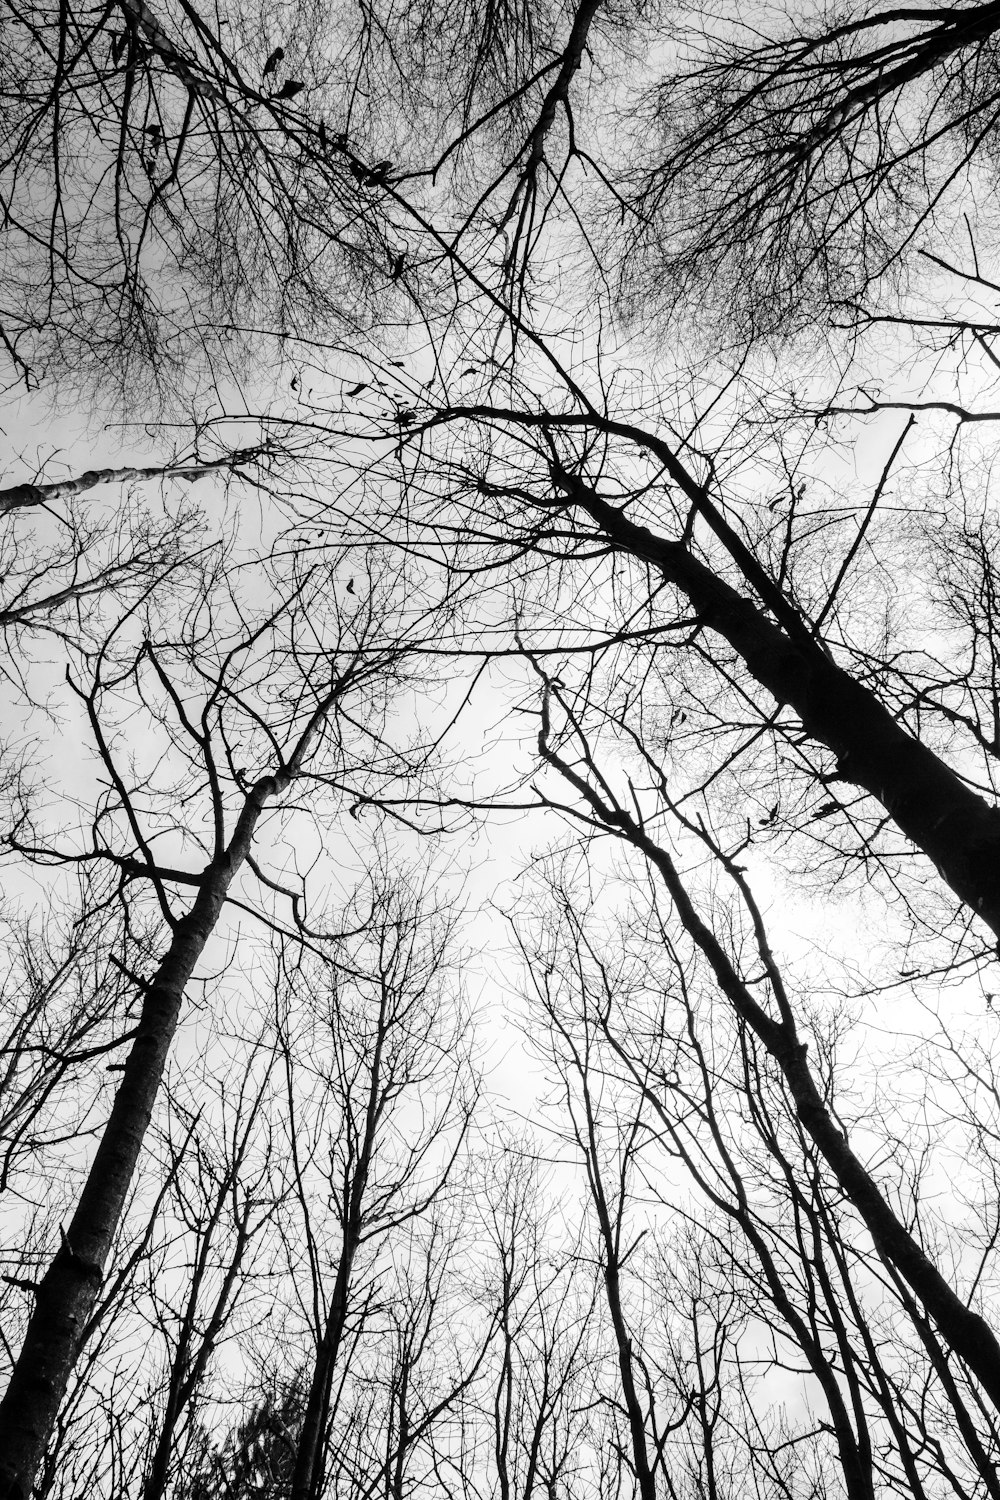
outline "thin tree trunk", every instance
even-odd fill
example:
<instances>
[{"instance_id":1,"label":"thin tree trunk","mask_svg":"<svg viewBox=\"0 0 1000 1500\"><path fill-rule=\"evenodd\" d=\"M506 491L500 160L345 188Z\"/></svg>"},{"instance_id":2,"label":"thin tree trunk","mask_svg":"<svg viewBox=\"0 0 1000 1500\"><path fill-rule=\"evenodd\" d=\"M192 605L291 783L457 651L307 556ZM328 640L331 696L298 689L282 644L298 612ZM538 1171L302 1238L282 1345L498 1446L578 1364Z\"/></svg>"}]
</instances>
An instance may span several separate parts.
<instances>
[{"instance_id":1,"label":"thin tree trunk","mask_svg":"<svg viewBox=\"0 0 1000 1500\"><path fill-rule=\"evenodd\" d=\"M216 1216L200 1253L192 1281L182 1326L170 1373L167 1396L159 1433L143 1490L143 1500L161 1500L166 1492L170 1476L170 1465L178 1424L198 1389L222 1328L228 1306L249 1239L248 1226L250 1208L247 1204L244 1217L238 1226L236 1244L207 1327L193 1355L192 1347L196 1334L197 1301L204 1278ZM217 1206L221 1209L223 1196L221 1192Z\"/></svg>"},{"instance_id":2,"label":"thin tree trunk","mask_svg":"<svg viewBox=\"0 0 1000 1500\"><path fill-rule=\"evenodd\" d=\"M698 914L669 855L625 808L607 805L584 778L548 746L549 723L547 702L539 742L541 756L574 786L600 820L639 850L660 874L686 931L707 959L721 991L780 1068L793 1099L797 1118L832 1170L839 1185L864 1220L879 1254L900 1273L933 1319L946 1342L978 1378L994 1405L1000 1410L1000 1342L984 1318L966 1306L895 1212L833 1118L807 1062L807 1045L799 1039L791 1009L775 965L758 929L761 952L780 1012L780 1021L769 1015L746 986L716 936Z\"/></svg>"},{"instance_id":3,"label":"thin tree trunk","mask_svg":"<svg viewBox=\"0 0 1000 1500\"><path fill-rule=\"evenodd\" d=\"M577 1063L584 1095L588 1138L584 1146L587 1162L586 1168L591 1198L597 1218L605 1259L603 1276L607 1304L614 1335L620 1375L622 1401L628 1421L634 1474L641 1500L657 1500L656 1477L647 1449L646 1421L635 1383L632 1342L621 1301L619 1242L624 1201L620 1198L617 1224L613 1224L601 1173L597 1134L588 1073Z\"/></svg>"},{"instance_id":4,"label":"thin tree trunk","mask_svg":"<svg viewBox=\"0 0 1000 1500\"><path fill-rule=\"evenodd\" d=\"M317 1500L323 1463L323 1435L329 1409L334 1372L346 1324L353 1263L361 1240L363 1207L375 1146L376 1133L381 1107L381 1068L385 1039L386 1012L383 994L377 1039L373 1053L362 1144L344 1208L343 1239L336 1280L322 1339L319 1346L299 1437L291 1489L291 1500Z\"/></svg>"},{"instance_id":5,"label":"thin tree trunk","mask_svg":"<svg viewBox=\"0 0 1000 1500\"><path fill-rule=\"evenodd\" d=\"M346 1322L351 1269L356 1247L350 1248L345 1241L323 1337L318 1349L298 1442L292 1480L291 1500L312 1500L317 1491L321 1467L323 1432L329 1407L334 1373Z\"/></svg>"},{"instance_id":6,"label":"thin tree trunk","mask_svg":"<svg viewBox=\"0 0 1000 1500\"><path fill-rule=\"evenodd\" d=\"M641 1500L656 1500L656 1487L655 1476L648 1457L644 1418L634 1380L632 1348L621 1304L619 1267L616 1260L606 1266L604 1274L607 1301L615 1336L623 1399L628 1419L633 1456L633 1466Z\"/></svg>"}]
</instances>

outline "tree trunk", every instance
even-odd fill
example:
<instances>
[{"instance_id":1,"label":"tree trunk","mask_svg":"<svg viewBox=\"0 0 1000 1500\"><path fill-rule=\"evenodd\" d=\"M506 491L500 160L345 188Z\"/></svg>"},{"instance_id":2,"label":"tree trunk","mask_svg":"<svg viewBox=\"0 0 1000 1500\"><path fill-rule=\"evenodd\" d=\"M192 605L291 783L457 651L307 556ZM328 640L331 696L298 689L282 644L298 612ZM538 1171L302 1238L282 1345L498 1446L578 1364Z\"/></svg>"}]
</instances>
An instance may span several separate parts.
<instances>
[{"instance_id":1,"label":"tree trunk","mask_svg":"<svg viewBox=\"0 0 1000 1500\"><path fill-rule=\"evenodd\" d=\"M297 1449L292 1479L291 1500L316 1500L319 1491L323 1460L323 1435L329 1409L334 1372L347 1320L348 1304L354 1260L361 1241L363 1207L374 1151L381 1096L381 1070L386 1031L385 996L383 992L376 1043L373 1052L362 1143L344 1207L343 1238L336 1280L322 1339L319 1345Z\"/></svg>"},{"instance_id":2,"label":"tree trunk","mask_svg":"<svg viewBox=\"0 0 1000 1500\"><path fill-rule=\"evenodd\" d=\"M640 1500L656 1500L656 1481L647 1453L645 1424L634 1378L632 1348L621 1304L619 1266L617 1261L609 1261L604 1271L606 1296L616 1342L623 1400L629 1425L634 1469ZM608 1238L605 1234L606 1250L608 1245ZM602 1222L602 1235L605 1227Z\"/></svg>"},{"instance_id":3,"label":"tree trunk","mask_svg":"<svg viewBox=\"0 0 1000 1500\"><path fill-rule=\"evenodd\" d=\"M318 1350L298 1443L292 1481L291 1500L312 1500L317 1492L322 1460L323 1432L329 1407L333 1376L346 1322L349 1284L354 1252L345 1242L324 1334Z\"/></svg>"},{"instance_id":4,"label":"tree trunk","mask_svg":"<svg viewBox=\"0 0 1000 1500\"><path fill-rule=\"evenodd\" d=\"M170 478L194 481L220 469L234 469L256 456L259 450L250 449L239 451L216 460L184 466L128 467L86 471L76 477L44 484L25 483L0 489L0 517L14 510L51 504L105 484L122 484Z\"/></svg>"},{"instance_id":5,"label":"tree trunk","mask_svg":"<svg viewBox=\"0 0 1000 1500\"><path fill-rule=\"evenodd\" d=\"M0 1407L0 1500L27 1500L78 1353L81 1336L93 1309L148 1126L187 985L220 916L230 884L248 854L256 824L267 802L292 779L288 771L259 779L246 799L232 839L221 855L206 867L197 896L189 912L177 922L166 954L145 992L136 1038L129 1053L110 1116L68 1230L61 1232L61 1245L35 1292L35 1303L22 1348Z\"/></svg>"},{"instance_id":6,"label":"tree trunk","mask_svg":"<svg viewBox=\"0 0 1000 1500\"><path fill-rule=\"evenodd\" d=\"M954 893L1000 937L1000 811L971 789L940 758L908 733L874 695L834 662L787 601L778 616L775 586L756 562L744 569L768 606L782 621L780 625L695 558L683 542L667 540L632 522L572 475L560 482L609 542L622 552L650 564L687 597L705 626L723 637L738 654L753 677L779 703L792 707L809 736L835 753L839 777L866 790L881 803L902 833L927 855Z\"/></svg>"},{"instance_id":7,"label":"tree trunk","mask_svg":"<svg viewBox=\"0 0 1000 1500\"><path fill-rule=\"evenodd\" d=\"M834 1177L867 1226L879 1254L900 1273L932 1317L946 1342L974 1373L995 1406L1000 1411L1000 1344L989 1325L960 1298L901 1221L833 1118L807 1062L807 1045L800 1041L790 1020L776 1021L763 1010L742 981L713 933L699 918L668 855L634 824L626 836L640 848L664 879L684 926L710 963L719 986L777 1064L787 1082L799 1121L833 1172Z\"/></svg>"}]
</instances>

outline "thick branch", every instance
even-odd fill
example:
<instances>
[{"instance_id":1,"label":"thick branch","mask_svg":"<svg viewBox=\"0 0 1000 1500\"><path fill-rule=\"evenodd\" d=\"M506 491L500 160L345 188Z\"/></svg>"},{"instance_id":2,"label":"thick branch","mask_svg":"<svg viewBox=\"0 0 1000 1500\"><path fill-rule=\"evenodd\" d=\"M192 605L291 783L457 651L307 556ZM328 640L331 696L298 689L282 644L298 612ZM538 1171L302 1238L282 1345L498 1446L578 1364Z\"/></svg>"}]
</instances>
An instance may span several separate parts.
<instances>
[{"instance_id":1,"label":"thick branch","mask_svg":"<svg viewBox=\"0 0 1000 1500\"><path fill-rule=\"evenodd\" d=\"M565 474L560 480L575 504L595 522L603 536L620 551L652 565L687 597L705 626L723 637L741 658L754 678L779 703L790 706L809 735L835 753L839 775L868 792L881 803L902 833L927 855L954 893L1000 936L1000 811L968 787L937 755L910 735L873 694L833 661L825 649L801 624L793 634L770 619L759 605L742 595L692 555L685 543L664 539L626 517L576 477Z\"/></svg>"},{"instance_id":2,"label":"thick branch","mask_svg":"<svg viewBox=\"0 0 1000 1500\"><path fill-rule=\"evenodd\" d=\"M15 510L50 504L76 496L100 485L133 483L166 478L194 481L220 469L232 469L258 455L259 450L248 449L200 464L181 466L168 465L143 468L130 467L89 470L75 477L45 484L23 483L0 490L0 516Z\"/></svg>"}]
</instances>

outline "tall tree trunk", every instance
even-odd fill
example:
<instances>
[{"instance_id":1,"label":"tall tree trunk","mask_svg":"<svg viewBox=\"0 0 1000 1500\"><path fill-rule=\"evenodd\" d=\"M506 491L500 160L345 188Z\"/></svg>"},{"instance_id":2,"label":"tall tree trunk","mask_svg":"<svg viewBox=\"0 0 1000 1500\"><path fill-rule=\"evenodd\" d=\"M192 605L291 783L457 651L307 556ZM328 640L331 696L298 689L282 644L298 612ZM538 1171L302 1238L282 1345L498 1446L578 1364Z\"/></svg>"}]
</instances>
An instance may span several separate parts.
<instances>
[{"instance_id":1,"label":"tall tree trunk","mask_svg":"<svg viewBox=\"0 0 1000 1500\"><path fill-rule=\"evenodd\" d=\"M136 1037L126 1062L110 1116L68 1230L62 1231L60 1247L35 1292L35 1303L22 1348L0 1407L0 1500L27 1500L103 1279L104 1269L128 1194L176 1028L187 985L219 919L231 883L249 854L256 825L266 805L289 785L298 770L316 728L326 716L336 694L332 694L312 717L293 755L277 773L259 779L247 795L231 841L205 869L193 907L176 923L168 950L145 991Z\"/></svg>"},{"instance_id":2,"label":"tall tree trunk","mask_svg":"<svg viewBox=\"0 0 1000 1500\"><path fill-rule=\"evenodd\" d=\"M615 1337L620 1375L622 1397L629 1425L634 1471L641 1500L656 1500L657 1493L655 1475L648 1456L645 1425L634 1376L632 1346L621 1304L619 1263L616 1259L607 1263L604 1272L606 1297Z\"/></svg>"},{"instance_id":3,"label":"tall tree trunk","mask_svg":"<svg viewBox=\"0 0 1000 1500\"><path fill-rule=\"evenodd\" d=\"M585 1142L577 1135L584 1151L590 1196L597 1218L604 1259L603 1277L606 1301L614 1335L618 1362L622 1403L628 1420L633 1469L640 1500L657 1500L655 1461L651 1464L647 1444L646 1420L635 1381L635 1364L632 1341L621 1299L621 1257L619 1253L624 1197L619 1198L617 1217L614 1224L601 1170L596 1117L586 1068L577 1063L584 1099L587 1133Z\"/></svg>"},{"instance_id":4,"label":"tall tree trunk","mask_svg":"<svg viewBox=\"0 0 1000 1500\"><path fill-rule=\"evenodd\" d=\"M322 1466L323 1433L329 1408L334 1373L346 1323L351 1270L356 1246L350 1247L345 1240L323 1336L318 1349L298 1442L292 1480L291 1500L312 1500L317 1493Z\"/></svg>"},{"instance_id":5,"label":"tall tree trunk","mask_svg":"<svg viewBox=\"0 0 1000 1500\"><path fill-rule=\"evenodd\" d=\"M372 1056L362 1142L343 1208L343 1238L336 1280L323 1334L319 1346L299 1437L292 1479L291 1500L316 1500L322 1479L324 1430L329 1412L334 1372L347 1321L352 1271L362 1233L363 1209L376 1142L376 1136L382 1101L381 1073L386 1031L386 997L383 990L376 1041Z\"/></svg>"}]
</instances>

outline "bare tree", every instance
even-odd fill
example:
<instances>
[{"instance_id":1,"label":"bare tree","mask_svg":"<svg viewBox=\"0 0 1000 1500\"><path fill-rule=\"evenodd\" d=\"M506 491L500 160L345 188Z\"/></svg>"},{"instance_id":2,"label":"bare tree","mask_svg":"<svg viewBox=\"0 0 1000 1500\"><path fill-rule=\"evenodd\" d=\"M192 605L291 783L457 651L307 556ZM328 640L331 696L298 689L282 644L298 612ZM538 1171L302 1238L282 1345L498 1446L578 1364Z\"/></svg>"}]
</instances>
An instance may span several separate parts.
<instances>
[{"instance_id":1,"label":"bare tree","mask_svg":"<svg viewBox=\"0 0 1000 1500\"><path fill-rule=\"evenodd\" d=\"M211 384L212 432L257 433L288 465L253 469L266 565L203 558L204 605L170 571L195 537L189 511L175 552L168 517L88 531L93 473L80 476L56 549L47 551L51 490L9 485L0 496L13 562L5 622L30 701L39 633L66 658L103 778L86 833L61 834L26 769L6 845L13 866L81 880L86 914L51 962L26 957L10 986L8 1176L19 1188L67 1142L60 1189L28 1205L4 1295L34 1313L1 1418L0 1493L25 1496L49 1431L124 1390L73 1362L131 1335L146 1222L141 1187L174 1195L210 1147L143 1153L168 1047L240 912L284 942L276 1026L283 1058L293 1214L279 1215L288 1267L273 1312L290 1352L224 1393L209 1384L254 1225L244 1169L208 1171L198 1208L145 1304L174 1345L163 1387L118 1405L157 1407L147 1492L406 1495L425 1484L457 1496L722 1496L749 1479L766 1500L825 1494L996 1497L1000 1382L995 1254L996 1100L992 1054L937 1022L871 1082L844 1016L919 985L988 984L1000 928L997 603L989 455L968 436L997 368L991 208L975 184L994 182L997 14L991 5L709 22L599 5L315 8L286 23L246 6L216 13L125 1L108 9L9 13L5 344L19 379L83 385L102 364L143 410ZM525 950L563 1084L562 1124L583 1169L592 1256L551 1247L508 1152L485 1252L448 1219L469 1112L446 1040L462 1006L434 984L434 916L400 910L329 932L323 883L339 856L340 812L389 807L403 829L456 831L499 808L571 819L594 880L618 851L623 909L616 963L582 921L583 886L554 892L560 928ZM791 938L760 892L844 901L862 888L894 948L857 979L852 951L829 982L818 955L851 937ZM125 1491L142 1468L126 1422L107 1421L107 1482ZM101 1121L98 1154L54 1260L55 1219L79 1182L83 1132ZM863 484L850 465L861 419L894 425ZM97 1449L59 1475L59 1431L44 1484L93 1483ZM937 465L924 433L938 418L964 429ZM373 558L405 557L400 581L372 587ZM723 312L727 352L692 319ZM668 311L686 347L654 347ZM879 343L905 325L906 357ZM85 942L106 912L112 943ZM475 1337L459 1324L475 1286Z\"/></svg>"},{"instance_id":2,"label":"bare tree","mask_svg":"<svg viewBox=\"0 0 1000 1500\"><path fill-rule=\"evenodd\" d=\"M306 1386L290 1494L312 1500L322 1492L331 1418L349 1368L347 1350L366 1338L370 1301L378 1296L379 1262L395 1232L421 1218L447 1190L471 1119L476 1090L461 1003L450 991L448 946L453 940L453 922L446 912L435 912L430 894L390 885L385 875L369 888L373 919L346 951L338 949L325 969L317 957L290 972L278 1024L285 1063L291 1158L311 1286L309 1317L315 1346ZM330 1207L330 1221L317 1220L314 1203L318 1182ZM392 1445L405 1451L408 1438Z\"/></svg>"},{"instance_id":3,"label":"bare tree","mask_svg":"<svg viewBox=\"0 0 1000 1500\"><path fill-rule=\"evenodd\" d=\"M4 583L0 604L0 629L4 638L3 674L29 702L33 694L31 667L38 654L37 642L71 648L84 641L96 645L107 628L109 614L149 595L167 596L200 572L217 539L208 539L201 515L184 501L158 518L133 500L115 506L113 513L69 505L50 510L47 500L33 501L45 514L28 516L19 501L0 523L0 554Z\"/></svg>"},{"instance_id":4,"label":"bare tree","mask_svg":"<svg viewBox=\"0 0 1000 1500\"><path fill-rule=\"evenodd\" d=\"M594 1259L600 1276L617 1368L614 1395L608 1397L622 1412L628 1448L621 1454L642 1500L656 1500L663 1450L654 1393L647 1374L638 1316L629 1313L628 1264L644 1234L630 1213L636 1156L645 1139L645 1100L640 1091L638 1109L619 1113L607 1092L588 1015L570 1017L562 1012L554 994L552 954L525 953L528 972L535 976L537 994L550 1034L550 1053L560 1074L562 1113L583 1166L593 1225Z\"/></svg>"},{"instance_id":5,"label":"bare tree","mask_svg":"<svg viewBox=\"0 0 1000 1500\"><path fill-rule=\"evenodd\" d=\"M699 18L678 28L681 61L650 87L634 138L640 160L627 192L633 254L625 262L632 287L668 306L671 296L699 297L721 314L725 304L751 338L807 328L811 319L847 318L863 298L888 306L901 260L922 240L946 253L946 225L972 180L990 181L996 165L991 140L996 108L996 11L987 4L911 11L872 7L790 18L775 10L757 24Z\"/></svg>"},{"instance_id":6,"label":"bare tree","mask_svg":"<svg viewBox=\"0 0 1000 1500\"><path fill-rule=\"evenodd\" d=\"M564 887L560 903L573 952L586 956L588 985L582 1003L615 1060L653 1118L650 1138L686 1168L700 1193L731 1227L716 1238L733 1266L753 1265L736 1277L746 1307L755 1284L772 1307L783 1339L792 1339L824 1394L848 1494L871 1496L879 1479L918 1492L955 1466L991 1494L997 1429L990 1360L992 1331L980 1312L991 1277L988 1251L973 1275L974 1293L951 1284L934 1263L933 1232L921 1213L926 1155L908 1166L901 1146L895 1185L888 1193L850 1146L850 1124L839 1111L831 1064L837 1042L795 1009L744 875L703 829L700 836L729 878L743 909L744 926L727 912L723 936L701 916L662 841L651 836L648 815L622 805L578 737L574 747L600 791L542 739L543 754L575 787L589 811L646 857L667 902L656 929L675 977L632 1011L630 985L609 968L573 913L573 898ZM752 954L773 996L774 1018L753 993L746 967ZM935 1459L929 1465L923 1456L931 1410ZM870 1237L860 1244L849 1226L855 1213ZM567 960L549 958L548 972L567 975ZM890 1435L885 1450L877 1443L874 1428L884 1423ZM657 1170L648 1159L645 1178L655 1193ZM795 1036L794 1053L779 1039L782 1028ZM734 1250L731 1234L738 1227L747 1251ZM705 982L719 997L715 1005L701 998ZM941 1446L944 1433L955 1446L947 1459ZM671 1021L667 999L680 1013L680 1025ZM678 931L689 946L690 958L678 946ZM633 929L633 964L641 952Z\"/></svg>"},{"instance_id":7,"label":"bare tree","mask_svg":"<svg viewBox=\"0 0 1000 1500\"><path fill-rule=\"evenodd\" d=\"M483 1270L486 1297L498 1300L498 1330L493 1354L487 1416L496 1475L496 1493L504 1500L524 1500L570 1488L583 1465L580 1451L588 1435L587 1412L593 1407L593 1367L601 1362L595 1310L601 1292L581 1251L580 1238L566 1221L568 1205L554 1196L552 1174L539 1169L538 1158L547 1142L524 1135L505 1141L502 1153L490 1166L490 1190L481 1209L489 1242Z\"/></svg>"},{"instance_id":8,"label":"bare tree","mask_svg":"<svg viewBox=\"0 0 1000 1500\"><path fill-rule=\"evenodd\" d=\"M388 599L373 596L347 620L339 617L335 603L315 601L307 619L295 611L305 603L306 580L259 623L241 624L209 654L205 631L221 601L209 600L187 621L179 640L159 645L147 638L129 646L124 633L129 617L96 657L89 685L77 687L108 782L108 794L95 816L90 848L77 852L45 846L23 822L7 842L34 861L114 869L120 891L128 893L136 882L152 895L164 933L149 977L127 970L140 998L134 1034L94 1160L59 1248L35 1290L33 1311L0 1413L3 1487L13 1495L25 1490L39 1461L103 1279L104 1266L122 1212L188 986L243 866L258 870L251 851L263 814L307 770L336 787L350 762L336 727L341 704L357 693L359 732L365 739L364 703L377 715L380 695L400 668L407 646L388 629ZM110 708L116 695L119 713L143 704L181 762L192 768L209 817L207 842L197 825L179 825L169 803L147 821L142 791L123 764ZM151 845L169 831L203 849L207 862L201 870L165 865ZM150 773L174 784L175 769L169 754ZM173 889L194 890L193 900L178 909ZM257 760L258 771L246 773L235 758ZM280 633L287 620L294 625L289 637Z\"/></svg>"}]
</instances>

